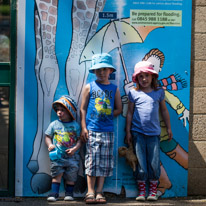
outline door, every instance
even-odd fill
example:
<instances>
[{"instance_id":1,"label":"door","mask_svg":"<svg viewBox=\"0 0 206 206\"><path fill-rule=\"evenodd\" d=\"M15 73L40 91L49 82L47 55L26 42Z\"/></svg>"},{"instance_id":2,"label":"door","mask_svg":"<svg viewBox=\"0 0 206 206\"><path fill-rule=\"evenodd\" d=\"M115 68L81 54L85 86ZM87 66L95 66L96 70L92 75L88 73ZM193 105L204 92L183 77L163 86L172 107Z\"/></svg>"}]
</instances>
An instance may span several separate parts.
<instances>
[{"instance_id":1,"label":"door","mask_svg":"<svg viewBox=\"0 0 206 206\"><path fill-rule=\"evenodd\" d=\"M15 69L15 63L16 31L16 0L0 0L0 161L1 165L0 170L0 196L14 196L15 180L14 182L15 174L15 138L14 134L15 128Z\"/></svg>"}]
</instances>

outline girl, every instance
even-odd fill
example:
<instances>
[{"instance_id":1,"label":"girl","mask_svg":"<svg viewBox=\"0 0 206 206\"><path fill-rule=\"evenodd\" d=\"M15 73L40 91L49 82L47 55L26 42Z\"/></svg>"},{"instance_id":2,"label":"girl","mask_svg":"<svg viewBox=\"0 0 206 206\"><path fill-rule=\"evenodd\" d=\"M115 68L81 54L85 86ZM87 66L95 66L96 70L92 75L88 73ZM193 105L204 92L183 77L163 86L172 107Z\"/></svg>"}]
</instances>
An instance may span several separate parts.
<instances>
[{"instance_id":1,"label":"girl","mask_svg":"<svg viewBox=\"0 0 206 206\"><path fill-rule=\"evenodd\" d=\"M164 99L165 95L163 89L157 87L157 83L158 73L154 69L152 63L145 61L141 61L135 65L134 72L132 79L133 82L136 83L136 88L130 90L128 95L129 99L128 110L127 114L126 135L127 143L129 144L133 142L135 153L137 157L138 161L137 169L134 175L137 181L138 186L139 194L136 200L141 201L145 201L146 187L146 181L149 181L149 194L146 200L157 200L157 188L158 180L160 176L160 141L159 136L161 131L160 127L159 118L159 109L167 128L167 132L170 139L172 139L172 134L169 115Z\"/></svg>"}]
</instances>

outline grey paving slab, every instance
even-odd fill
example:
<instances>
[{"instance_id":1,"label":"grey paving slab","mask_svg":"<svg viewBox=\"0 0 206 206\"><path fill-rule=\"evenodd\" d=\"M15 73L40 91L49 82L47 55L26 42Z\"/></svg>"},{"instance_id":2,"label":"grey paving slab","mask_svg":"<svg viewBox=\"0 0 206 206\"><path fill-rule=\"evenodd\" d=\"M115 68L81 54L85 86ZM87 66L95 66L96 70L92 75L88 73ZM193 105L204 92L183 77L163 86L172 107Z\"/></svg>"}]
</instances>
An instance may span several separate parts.
<instances>
[{"instance_id":1,"label":"grey paving slab","mask_svg":"<svg viewBox=\"0 0 206 206\"><path fill-rule=\"evenodd\" d=\"M206 205L206 197L186 197L182 198L178 198L160 199L158 201L152 202L144 201L146 202L138 202L133 199L135 198L107 198L107 204L105 205L118 206L127 206L140 205L145 206L149 205L164 206L162 205L169 206L174 206L172 205L183 206L188 205L188 206L192 205L194 206L203 205L201 206ZM51 205L64 206L70 206L74 205L79 206L86 205L83 200L83 198L78 198L74 201L68 202L63 201L63 198L58 201L53 203L54 202L47 202L46 198L0 198L0 206L35 206ZM104 205L102 204L91 204L94 205Z\"/></svg>"}]
</instances>

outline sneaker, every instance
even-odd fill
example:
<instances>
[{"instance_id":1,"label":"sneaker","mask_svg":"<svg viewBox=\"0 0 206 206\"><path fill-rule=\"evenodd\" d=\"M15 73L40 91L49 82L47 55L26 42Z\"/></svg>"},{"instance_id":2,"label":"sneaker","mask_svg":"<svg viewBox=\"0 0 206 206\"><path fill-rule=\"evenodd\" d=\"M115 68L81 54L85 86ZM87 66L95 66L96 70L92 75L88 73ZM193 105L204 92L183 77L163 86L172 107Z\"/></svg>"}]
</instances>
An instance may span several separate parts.
<instances>
[{"instance_id":1,"label":"sneaker","mask_svg":"<svg viewBox=\"0 0 206 206\"><path fill-rule=\"evenodd\" d=\"M138 181L138 186L139 194L136 198L136 201L145 201L145 196L146 190L145 181Z\"/></svg>"},{"instance_id":2,"label":"sneaker","mask_svg":"<svg viewBox=\"0 0 206 206\"><path fill-rule=\"evenodd\" d=\"M59 194L57 193L52 193L48 195L47 201L52 202L54 202L58 200Z\"/></svg>"},{"instance_id":3,"label":"sneaker","mask_svg":"<svg viewBox=\"0 0 206 206\"><path fill-rule=\"evenodd\" d=\"M147 198L148 201L157 201L158 199L158 198L157 194L150 194Z\"/></svg>"},{"instance_id":4,"label":"sneaker","mask_svg":"<svg viewBox=\"0 0 206 206\"><path fill-rule=\"evenodd\" d=\"M73 195L73 194L66 192L65 195L64 201L73 201L74 200Z\"/></svg>"},{"instance_id":5,"label":"sneaker","mask_svg":"<svg viewBox=\"0 0 206 206\"><path fill-rule=\"evenodd\" d=\"M140 196L136 197L136 201L145 201L145 196L143 195L138 195Z\"/></svg>"},{"instance_id":6,"label":"sneaker","mask_svg":"<svg viewBox=\"0 0 206 206\"><path fill-rule=\"evenodd\" d=\"M147 198L148 201L154 201L158 200L157 189L157 187L158 181L150 181L149 192L149 194Z\"/></svg>"}]
</instances>

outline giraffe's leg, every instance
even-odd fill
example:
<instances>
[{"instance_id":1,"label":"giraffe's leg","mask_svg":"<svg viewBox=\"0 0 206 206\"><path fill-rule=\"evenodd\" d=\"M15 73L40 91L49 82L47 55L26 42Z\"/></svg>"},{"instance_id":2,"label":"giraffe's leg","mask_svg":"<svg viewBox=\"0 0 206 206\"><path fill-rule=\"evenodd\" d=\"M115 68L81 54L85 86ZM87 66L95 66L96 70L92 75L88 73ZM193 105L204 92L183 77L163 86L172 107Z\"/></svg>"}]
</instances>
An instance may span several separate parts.
<instances>
[{"instance_id":1,"label":"giraffe's leg","mask_svg":"<svg viewBox=\"0 0 206 206\"><path fill-rule=\"evenodd\" d=\"M99 19L98 16L98 12L104 8L105 2L107 0L95 0L87 1L79 0L81 1L73 0L72 20L73 20L72 26L73 24L72 33L73 31L72 38L72 42L70 52L67 59L66 66L66 82L69 93L76 101L79 107L80 106L80 100L82 88L84 85L88 75L88 71L86 69L86 64L79 64L79 60L81 55L81 53L84 48L84 46L95 33L96 31Z\"/></svg>"},{"instance_id":2,"label":"giraffe's leg","mask_svg":"<svg viewBox=\"0 0 206 206\"><path fill-rule=\"evenodd\" d=\"M37 10L35 10L35 31L36 49L36 53L35 68L35 72L37 83L38 90L37 88L38 93L37 108L37 117L38 125L37 130L34 141L33 146L33 151L29 161L27 165L28 168L33 174L37 172L39 168L38 161L37 162L38 154L42 138L43 126L42 122L43 116L43 93L40 80L39 77L39 71L42 60L42 48L40 30L40 21L38 13L37 15Z\"/></svg>"},{"instance_id":3,"label":"giraffe's leg","mask_svg":"<svg viewBox=\"0 0 206 206\"><path fill-rule=\"evenodd\" d=\"M37 157L37 163L38 167L31 179L31 187L33 192L41 194L46 192L50 190L51 179L49 166L50 162L47 149L44 140L44 132L48 126L50 122L52 102L53 102L56 89L58 84L59 78L59 70L56 57L55 50L56 27L57 21L57 7L58 1L46 0L48 1L40 0L36 0L41 30L40 28L41 33L40 33L42 45L42 60L40 66L36 75L38 76L37 80L39 90L38 97L40 97L38 104L38 125L36 137L34 143L34 148L37 148L37 154L36 151L32 157Z\"/></svg>"}]
</instances>

